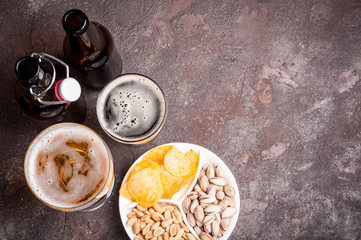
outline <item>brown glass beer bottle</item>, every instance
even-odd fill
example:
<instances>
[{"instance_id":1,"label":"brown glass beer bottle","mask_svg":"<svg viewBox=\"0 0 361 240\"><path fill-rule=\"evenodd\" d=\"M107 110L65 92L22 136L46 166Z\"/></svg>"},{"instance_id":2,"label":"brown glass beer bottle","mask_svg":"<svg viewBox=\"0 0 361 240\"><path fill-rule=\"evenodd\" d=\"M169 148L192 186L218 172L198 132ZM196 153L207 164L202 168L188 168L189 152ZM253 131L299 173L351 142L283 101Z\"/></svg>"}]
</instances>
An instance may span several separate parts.
<instances>
[{"instance_id":1,"label":"brown glass beer bottle","mask_svg":"<svg viewBox=\"0 0 361 240\"><path fill-rule=\"evenodd\" d=\"M86 107L83 102L80 109L79 100L81 93L81 88L77 80L69 77L68 66L56 58L45 53L34 53L30 56L26 56L19 59L15 66L15 72L18 78L15 89L15 94L17 101L24 112L35 119L42 120L48 120L50 125L57 122L68 121L76 122L80 123L84 121L86 113ZM60 65L56 63L58 61L66 66L67 74L66 78L60 79L61 72ZM72 115L72 119L68 119L70 115L68 114L69 109L73 109L77 107L78 116ZM41 124L46 127L46 125Z\"/></svg>"},{"instance_id":2,"label":"brown glass beer bottle","mask_svg":"<svg viewBox=\"0 0 361 240\"><path fill-rule=\"evenodd\" d=\"M96 71L104 68L111 58L113 54L114 46L113 38L107 29L102 25L96 22L91 22L85 14L84 12L76 9L72 9L65 13L62 20L62 24L66 34L63 44L63 51L70 64L85 73L87 78L93 77L90 74ZM102 83L93 83L94 79L82 79L84 84L95 87L102 87ZM106 81L109 79L98 79L98 81ZM96 78L103 78L100 75Z\"/></svg>"}]
</instances>

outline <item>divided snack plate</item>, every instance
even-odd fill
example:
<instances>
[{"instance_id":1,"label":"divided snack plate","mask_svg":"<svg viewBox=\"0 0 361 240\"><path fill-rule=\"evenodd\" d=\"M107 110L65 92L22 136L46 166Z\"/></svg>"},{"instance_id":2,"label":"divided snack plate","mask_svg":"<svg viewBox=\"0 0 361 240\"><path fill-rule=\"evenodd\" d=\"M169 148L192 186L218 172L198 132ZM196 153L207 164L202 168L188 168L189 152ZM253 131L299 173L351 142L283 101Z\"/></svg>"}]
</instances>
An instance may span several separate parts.
<instances>
[{"instance_id":1,"label":"divided snack plate","mask_svg":"<svg viewBox=\"0 0 361 240\"><path fill-rule=\"evenodd\" d=\"M199 154L199 163L197 173L195 179L191 182L187 183L181 190L174 195L171 200L162 198L157 202L162 203L167 203L171 204L176 205L182 214L184 221L194 236L199 240L199 236L195 233L193 229L189 224L182 208L182 202L192 190L197 182L198 177L202 168L203 164L207 163L213 165L217 165L221 167L224 173L224 178L226 182L230 184L234 187L235 191L235 197L237 213L230 219L230 224L229 228L222 237L216 238L218 240L224 240L228 239L232 232L237 222L240 206L240 198L237 183L233 175L227 166L219 157L209 150L203 147L194 144L184 143L169 143L160 146L169 145L173 145L182 152L185 153L191 149L195 151ZM128 219L127 215L139 204L126 198L119 194L119 209L122 223L130 239L134 239L136 235L132 232L132 228L125 225ZM124 178L121 185L127 180L130 173L136 164L141 161L146 154L153 149L150 149L136 160L129 169Z\"/></svg>"}]
</instances>

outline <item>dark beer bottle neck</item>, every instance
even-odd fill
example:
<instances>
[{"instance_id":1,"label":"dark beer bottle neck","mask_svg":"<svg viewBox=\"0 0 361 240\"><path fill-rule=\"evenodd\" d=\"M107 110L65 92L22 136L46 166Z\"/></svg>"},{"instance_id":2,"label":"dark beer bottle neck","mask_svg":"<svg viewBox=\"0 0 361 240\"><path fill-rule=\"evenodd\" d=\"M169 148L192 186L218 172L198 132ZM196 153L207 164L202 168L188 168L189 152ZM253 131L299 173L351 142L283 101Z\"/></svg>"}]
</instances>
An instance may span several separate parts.
<instances>
[{"instance_id":1,"label":"dark beer bottle neck","mask_svg":"<svg viewBox=\"0 0 361 240\"><path fill-rule=\"evenodd\" d=\"M18 77L19 78L22 85L27 88L36 87L39 83L44 73L41 68L37 59L34 58L29 56L25 56L25 57L20 58L17 62L15 66L15 72Z\"/></svg>"},{"instance_id":2,"label":"dark beer bottle neck","mask_svg":"<svg viewBox=\"0 0 361 240\"><path fill-rule=\"evenodd\" d=\"M72 9L65 13L62 20L62 24L65 31L69 36L77 36L81 35L86 32L89 26L89 21L85 13L77 9Z\"/></svg>"}]
</instances>

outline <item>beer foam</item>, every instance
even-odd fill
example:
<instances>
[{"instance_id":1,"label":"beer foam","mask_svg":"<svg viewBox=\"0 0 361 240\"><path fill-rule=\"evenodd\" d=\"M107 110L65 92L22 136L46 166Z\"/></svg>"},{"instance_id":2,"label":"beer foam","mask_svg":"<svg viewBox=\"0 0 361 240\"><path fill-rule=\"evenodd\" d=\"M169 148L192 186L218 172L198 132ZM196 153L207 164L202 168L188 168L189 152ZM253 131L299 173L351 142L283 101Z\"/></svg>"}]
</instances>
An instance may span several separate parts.
<instances>
[{"instance_id":1,"label":"beer foam","mask_svg":"<svg viewBox=\"0 0 361 240\"><path fill-rule=\"evenodd\" d=\"M118 78L112 82L104 89L99 98L97 106L97 112L99 121L105 131L113 137L125 141L136 141L148 138L155 134L162 124L165 117L166 111L165 100L162 92L155 82L143 76L133 74L135 75L125 75Z\"/></svg>"},{"instance_id":2,"label":"beer foam","mask_svg":"<svg viewBox=\"0 0 361 240\"><path fill-rule=\"evenodd\" d=\"M33 141L28 150L25 161L25 173L27 181L34 194L39 198L48 204L60 208L73 208L84 204L92 200L99 193L106 182L108 177L111 158L106 147L100 137L91 130L81 125L75 124L59 124L47 129L43 132ZM54 159L58 154L64 154L73 160L73 171L69 162L65 163L65 167L61 168L65 177L69 177L71 173L73 174L65 188L67 192L60 186L60 176L56 165ZM89 162L78 152L66 144L70 140L79 143L85 142L88 143L88 156L90 160Z\"/></svg>"}]
</instances>

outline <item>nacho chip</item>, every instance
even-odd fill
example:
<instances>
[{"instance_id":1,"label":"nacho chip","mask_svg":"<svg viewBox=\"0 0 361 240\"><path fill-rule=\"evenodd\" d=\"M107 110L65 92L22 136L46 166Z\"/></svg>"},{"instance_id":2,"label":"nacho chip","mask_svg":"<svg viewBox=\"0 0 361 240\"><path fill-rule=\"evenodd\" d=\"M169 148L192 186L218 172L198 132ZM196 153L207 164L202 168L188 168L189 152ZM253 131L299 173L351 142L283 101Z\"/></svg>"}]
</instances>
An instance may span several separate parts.
<instances>
[{"instance_id":1,"label":"nacho chip","mask_svg":"<svg viewBox=\"0 0 361 240\"><path fill-rule=\"evenodd\" d=\"M163 190L161 181L160 176L160 170L156 167L152 167L150 168L145 168L134 174L128 179L128 190L133 199L140 205L144 207L149 207L154 205L159 199L163 195Z\"/></svg>"},{"instance_id":2,"label":"nacho chip","mask_svg":"<svg viewBox=\"0 0 361 240\"><path fill-rule=\"evenodd\" d=\"M171 145L164 145L166 146L161 146L153 149L146 154L143 158L142 161L151 161L155 162L159 164L163 164L164 160L164 157L166 154L172 147Z\"/></svg>"},{"instance_id":3,"label":"nacho chip","mask_svg":"<svg viewBox=\"0 0 361 240\"><path fill-rule=\"evenodd\" d=\"M192 163L190 159L183 153L173 146L166 154L164 158L164 165L166 170L174 176L179 176L177 177L184 176L190 174L191 170L190 168Z\"/></svg>"}]
</instances>

